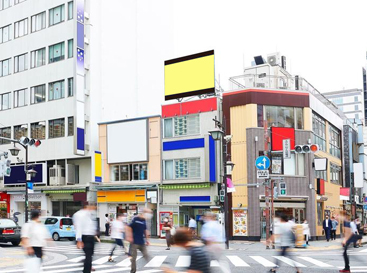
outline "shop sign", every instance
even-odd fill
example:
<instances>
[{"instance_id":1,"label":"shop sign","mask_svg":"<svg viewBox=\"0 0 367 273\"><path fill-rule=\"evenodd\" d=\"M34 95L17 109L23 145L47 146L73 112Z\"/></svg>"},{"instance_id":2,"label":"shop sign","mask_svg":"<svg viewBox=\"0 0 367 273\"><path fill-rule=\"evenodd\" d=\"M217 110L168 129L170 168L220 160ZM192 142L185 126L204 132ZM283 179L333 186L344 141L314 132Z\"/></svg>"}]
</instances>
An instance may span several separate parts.
<instances>
[{"instance_id":1,"label":"shop sign","mask_svg":"<svg viewBox=\"0 0 367 273\"><path fill-rule=\"evenodd\" d=\"M234 210L233 213L233 236L248 236L247 227L247 210L241 209L237 210Z\"/></svg>"},{"instance_id":2,"label":"shop sign","mask_svg":"<svg viewBox=\"0 0 367 273\"><path fill-rule=\"evenodd\" d=\"M36 200L40 201L42 199L43 195L41 194L32 194L28 195L28 200L31 201L36 201ZM25 197L24 193L23 195L12 195L14 201L24 201Z\"/></svg>"}]
</instances>

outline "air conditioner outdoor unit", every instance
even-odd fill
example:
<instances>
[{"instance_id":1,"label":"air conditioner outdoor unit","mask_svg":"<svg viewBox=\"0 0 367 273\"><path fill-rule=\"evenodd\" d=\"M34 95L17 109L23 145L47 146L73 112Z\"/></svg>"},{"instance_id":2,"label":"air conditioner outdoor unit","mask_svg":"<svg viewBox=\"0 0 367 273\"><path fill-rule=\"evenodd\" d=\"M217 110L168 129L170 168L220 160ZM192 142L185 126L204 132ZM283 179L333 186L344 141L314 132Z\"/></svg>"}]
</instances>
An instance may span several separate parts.
<instances>
[{"instance_id":1,"label":"air conditioner outdoor unit","mask_svg":"<svg viewBox=\"0 0 367 273\"><path fill-rule=\"evenodd\" d=\"M272 66L281 65L281 57L279 53L272 53L274 54L269 54L267 57L267 62Z\"/></svg>"},{"instance_id":2,"label":"air conditioner outdoor unit","mask_svg":"<svg viewBox=\"0 0 367 273\"><path fill-rule=\"evenodd\" d=\"M77 184L76 183L76 165L71 164L67 164L67 171L66 184L71 185Z\"/></svg>"},{"instance_id":3,"label":"air conditioner outdoor unit","mask_svg":"<svg viewBox=\"0 0 367 273\"><path fill-rule=\"evenodd\" d=\"M265 88L265 83L256 83L256 87L261 88Z\"/></svg>"},{"instance_id":4,"label":"air conditioner outdoor unit","mask_svg":"<svg viewBox=\"0 0 367 273\"><path fill-rule=\"evenodd\" d=\"M62 168L64 167L58 165L54 165L53 167L49 169L49 172L50 186L54 186L65 185L65 168Z\"/></svg>"}]
</instances>

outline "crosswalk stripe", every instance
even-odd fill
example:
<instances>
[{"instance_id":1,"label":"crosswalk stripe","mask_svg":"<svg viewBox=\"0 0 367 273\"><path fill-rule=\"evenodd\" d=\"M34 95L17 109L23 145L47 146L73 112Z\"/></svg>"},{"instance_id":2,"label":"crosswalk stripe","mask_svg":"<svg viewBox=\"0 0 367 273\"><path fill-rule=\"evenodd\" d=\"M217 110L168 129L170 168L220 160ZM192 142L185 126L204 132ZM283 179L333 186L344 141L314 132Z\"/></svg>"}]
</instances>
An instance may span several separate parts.
<instances>
[{"instance_id":1,"label":"crosswalk stripe","mask_svg":"<svg viewBox=\"0 0 367 273\"><path fill-rule=\"evenodd\" d=\"M107 262L108 262L108 260L110 256L107 256L103 257L92 262L95 264L99 264L97 265L103 264ZM118 256L112 256L112 259L114 259Z\"/></svg>"},{"instance_id":2,"label":"crosswalk stripe","mask_svg":"<svg viewBox=\"0 0 367 273\"><path fill-rule=\"evenodd\" d=\"M299 258L311 263L320 267L333 267L333 266L320 261L310 257L299 257Z\"/></svg>"},{"instance_id":3,"label":"crosswalk stripe","mask_svg":"<svg viewBox=\"0 0 367 273\"><path fill-rule=\"evenodd\" d=\"M85 259L85 256L81 256L68 260L68 262L72 262L76 263L81 261Z\"/></svg>"},{"instance_id":4,"label":"crosswalk stripe","mask_svg":"<svg viewBox=\"0 0 367 273\"><path fill-rule=\"evenodd\" d=\"M188 267L190 265L191 257L189 256L179 256L177 261L175 267Z\"/></svg>"},{"instance_id":5,"label":"crosswalk stripe","mask_svg":"<svg viewBox=\"0 0 367 273\"><path fill-rule=\"evenodd\" d=\"M359 252L367 252L367 249L362 249L364 250L358 251Z\"/></svg>"},{"instance_id":6,"label":"crosswalk stripe","mask_svg":"<svg viewBox=\"0 0 367 273\"><path fill-rule=\"evenodd\" d=\"M167 257L168 256L156 256L146 264L145 267L160 267Z\"/></svg>"},{"instance_id":7,"label":"crosswalk stripe","mask_svg":"<svg viewBox=\"0 0 367 273\"><path fill-rule=\"evenodd\" d=\"M210 266L213 267L220 267L220 265L218 261L216 260L211 260Z\"/></svg>"},{"instance_id":8,"label":"crosswalk stripe","mask_svg":"<svg viewBox=\"0 0 367 273\"><path fill-rule=\"evenodd\" d=\"M108 273L115 272L128 271L131 269L129 268L112 268L114 269L101 270L103 271L98 270L98 273Z\"/></svg>"},{"instance_id":9,"label":"crosswalk stripe","mask_svg":"<svg viewBox=\"0 0 367 273\"><path fill-rule=\"evenodd\" d=\"M255 261L259 263L265 267L273 267L277 266L275 264L260 256L251 256L249 257L255 260Z\"/></svg>"},{"instance_id":10,"label":"crosswalk stripe","mask_svg":"<svg viewBox=\"0 0 367 273\"><path fill-rule=\"evenodd\" d=\"M131 265L131 259L129 258L124 259L122 262L117 263L116 266L123 267L130 267ZM136 258L137 261L143 257L141 256L137 256L137 260Z\"/></svg>"},{"instance_id":11,"label":"crosswalk stripe","mask_svg":"<svg viewBox=\"0 0 367 273\"><path fill-rule=\"evenodd\" d=\"M60 273L67 272L78 271L82 271L83 269L83 267L73 267L75 268L70 268L58 270L47 271L47 273ZM96 269L108 268L110 266L102 265L98 265L93 267Z\"/></svg>"},{"instance_id":12,"label":"crosswalk stripe","mask_svg":"<svg viewBox=\"0 0 367 273\"><path fill-rule=\"evenodd\" d=\"M149 273L162 272L162 270L146 270L142 271L137 271L137 273Z\"/></svg>"},{"instance_id":13,"label":"crosswalk stripe","mask_svg":"<svg viewBox=\"0 0 367 273\"><path fill-rule=\"evenodd\" d=\"M237 256L227 256L227 257L235 267L249 267L249 265L239 257Z\"/></svg>"},{"instance_id":14,"label":"crosswalk stripe","mask_svg":"<svg viewBox=\"0 0 367 273\"><path fill-rule=\"evenodd\" d=\"M275 258L293 267L306 267L306 266L300 263L286 257L280 256L272 256Z\"/></svg>"}]
</instances>

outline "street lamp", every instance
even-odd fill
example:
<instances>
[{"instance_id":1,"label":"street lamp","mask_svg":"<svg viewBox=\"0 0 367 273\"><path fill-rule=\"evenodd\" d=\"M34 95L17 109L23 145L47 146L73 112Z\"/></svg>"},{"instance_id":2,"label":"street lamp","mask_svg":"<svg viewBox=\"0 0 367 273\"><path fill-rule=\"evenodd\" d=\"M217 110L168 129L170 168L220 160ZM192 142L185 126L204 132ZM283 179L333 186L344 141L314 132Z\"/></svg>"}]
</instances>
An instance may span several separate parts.
<instances>
[{"instance_id":1,"label":"street lamp","mask_svg":"<svg viewBox=\"0 0 367 273\"><path fill-rule=\"evenodd\" d=\"M221 130L216 128L217 129L215 129L211 131L209 131L210 135L212 136L213 140L217 141L221 140L224 134L225 133Z\"/></svg>"},{"instance_id":2,"label":"street lamp","mask_svg":"<svg viewBox=\"0 0 367 273\"><path fill-rule=\"evenodd\" d=\"M10 152L12 156L18 156L18 155L20 151L20 149L15 146L15 145L14 143L14 147L9 149Z\"/></svg>"}]
</instances>

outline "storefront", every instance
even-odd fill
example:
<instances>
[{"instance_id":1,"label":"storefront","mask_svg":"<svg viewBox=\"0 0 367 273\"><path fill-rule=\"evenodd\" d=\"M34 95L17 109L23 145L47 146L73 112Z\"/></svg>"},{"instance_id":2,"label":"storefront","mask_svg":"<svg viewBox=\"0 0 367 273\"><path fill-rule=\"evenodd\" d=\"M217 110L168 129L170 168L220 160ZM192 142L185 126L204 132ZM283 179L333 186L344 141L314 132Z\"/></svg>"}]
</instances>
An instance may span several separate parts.
<instances>
[{"instance_id":1,"label":"storefront","mask_svg":"<svg viewBox=\"0 0 367 273\"><path fill-rule=\"evenodd\" d=\"M57 216L73 216L73 214L82 208L83 204L86 200L87 192L84 190L74 189L76 190L47 190L43 191L46 195L49 206L48 215Z\"/></svg>"},{"instance_id":2,"label":"storefront","mask_svg":"<svg viewBox=\"0 0 367 273\"><path fill-rule=\"evenodd\" d=\"M6 194L7 193L0 192L0 218L9 218L10 216L10 195Z\"/></svg>"}]
</instances>

